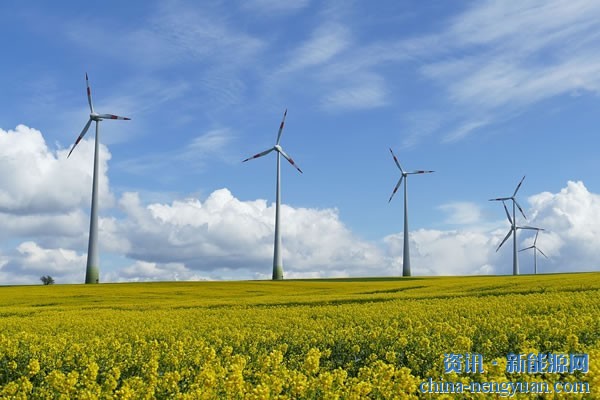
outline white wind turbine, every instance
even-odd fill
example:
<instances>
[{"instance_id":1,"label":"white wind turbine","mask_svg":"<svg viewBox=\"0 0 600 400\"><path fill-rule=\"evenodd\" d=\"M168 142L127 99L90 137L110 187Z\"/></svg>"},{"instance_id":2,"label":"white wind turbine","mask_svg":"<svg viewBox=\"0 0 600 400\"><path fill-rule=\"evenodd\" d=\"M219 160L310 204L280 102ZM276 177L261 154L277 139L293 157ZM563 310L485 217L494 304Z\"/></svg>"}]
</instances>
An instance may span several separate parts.
<instances>
[{"instance_id":1,"label":"white wind turbine","mask_svg":"<svg viewBox=\"0 0 600 400\"><path fill-rule=\"evenodd\" d=\"M513 275L518 275L519 273L518 263L517 246L517 238L516 213L515 206L517 207L525 219L527 219L521 207L516 200L515 197L522 184L525 177L524 175L523 177L517 186L512 196L492 199L488 201L502 201L508 218L511 223L511 229L509 233L498 247L496 251L498 251L501 245L507 240L509 236L513 233ZM503 202L510 199L513 203L512 214L512 219L511 219L505 204Z\"/></svg>"},{"instance_id":2,"label":"white wind turbine","mask_svg":"<svg viewBox=\"0 0 600 400\"><path fill-rule=\"evenodd\" d=\"M272 280L279 280L283 279L283 269L281 249L280 215L280 155L282 156L302 174L302 171L295 163L291 157L283 151L282 147L279 145L287 113L287 109L286 108L278 133L276 144L271 148L246 159L242 161L244 162L264 156L273 151L276 151L277 155L277 167L276 190L276 205L275 228L274 250L273 267Z\"/></svg>"},{"instance_id":3,"label":"white wind turbine","mask_svg":"<svg viewBox=\"0 0 600 400\"><path fill-rule=\"evenodd\" d=\"M90 112L89 119L74 144L67 157L68 158L87 132L92 122L96 122L95 137L94 163L93 172L92 200L91 204L90 225L85 284L95 283L99 283L99 262L97 241L98 237L98 228L97 223L98 217L97 213L98 193L98 180L99 156L99 127L100 121L107 119L130 120L130 118L117 116L110 114L99 114L94 111L90 87L87 72L86 77L87 95Z\"/></svg>"},{"instance_id":4,"label":"white wind turbine","mask_svg":"<svg viewBox=\"0 0 600 400\"><path fill-rule=\"evenodd\" d=\"M408 172L404 171L391 148L389 148L395 163L402 174L389 199L388 204L395 194L404 179L404 233L403 237L404 241L403 252L403 276L407 277L411 275L409 247L408 228L407 207L407 181L408 175L431 173L435 171L427 170L420 170Z\"/></svg>"},{"instance_id":5,"label":"white wind turbine","mask_svg":"<svg viewBox=\"0 0 600 400\"><path fill-rule=\"evenodd\" d=\"M516 243L516 233L518 229L525 230L534 230L538 231L543 229L535 227L529 226L517 226L515 220L511 218L507 208L504 201L502 201L505 212L508 219L511 225L511 227L509 231L496 250L496 253L500 248L513 233L513 239ZM518 267L517 263L517 269L515 274L513 269L513 275L518 275L519 274ZM516 253L516 250L513 251Z\"/></svg>"},{"instance_id":6,"label":"white wind turbine","mask_svg":"<svg viewBox=\"0 0 600 400\"><path fill-rule=\"evenodd\" d=\"M534 274L537 274L537 254L538 250L545 258L549 258L543 253L543 251L537 247L536 243L538 238L539 232L539 231L543 231L544 229L537 228L536 230L537 230L532 246L519 250L519 252L531 249L535 250L534 251Z\"/></svg>"}]
</instances>

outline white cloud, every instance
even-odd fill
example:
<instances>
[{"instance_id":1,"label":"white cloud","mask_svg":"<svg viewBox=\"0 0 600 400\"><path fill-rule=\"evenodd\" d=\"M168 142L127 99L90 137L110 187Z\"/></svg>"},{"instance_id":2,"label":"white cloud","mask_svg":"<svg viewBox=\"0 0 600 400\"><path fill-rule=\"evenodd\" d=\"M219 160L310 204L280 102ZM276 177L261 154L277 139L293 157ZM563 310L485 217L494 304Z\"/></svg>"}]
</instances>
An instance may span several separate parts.
<instances>
[{"instance_id":1,"label":"white cloud","mask_svg":"<svg viewBox=\"0 0 600 400\"><path fill-rule=\"evenodd\" d=\"M67 149L52 151L48 148L40 131L19 124L15 130L4 131L0 128L0 170L11 172L0 174L0 213L18 215L72 213L79 207L90 204L93 166L93 139L82 141L67 160ZM107 163L111 156L106 147L101 146L99 168L99 198L104 206L110 206L114 200L109 191L109 184L107 176Z\"/></svg>"},{"instance_id":2,"label":"white cloud","mask_svg":"<svg viewBox=\"0 0 600 400\"><path fill-rule=\"evenodd\" d=\"M204 159L208 157L215 157L215 156L223 158L233 138L233 136L230 130L225 128L211 130L193 139L186 147L184 151L180 153L177 157L186 160L192 160Z\"/></svg>"},{"instance_id":3,"label":"white cloud","mask_svg":"<svg viewBox=\"0 0 600 400\"><path fill-rule=\"evenodd\" d=\"M78 22L67 25L65 29L68 38L86 48L93 48L98 43L112 43L103 50L121 63L124 59L142 68L172 66L184 61L194 61L200 63L226 61L223 65L227 67L239 66L253 57L263 48L264 44L261 40L237 29L217 6L205 4L201 7L196 7L180 1L167 1L159 3L157 7L149 12L149 16L141 26L135 25L126 28L111 26L110 20L96 18L87 20L83 23Z\"/></svg>"},{"instance_id":4,"label":"white cloud","mask_svg":"<svg viewBox=\"0 0 600 400\"><path fill-rule=\"evenodd\" d=\"M239 279L268 278L271 272L273 251L274 205L262 200L239 200L227 189L218 189L203 200L194 198L148 203L136 193L124 193L119 200L120 213L104 215L100 220L100 246L103 253L131 258L131 264L121 269L107 267L103 274L103 280ZM39 275L52 274L60 282L82 282L85 262L91 170L92 142L83 141L76 156L64 161L66 150L49 151L39 132L20 125L14 132L0 131L0 166L12 173L3 175L0 221L4 246L0 248L0 279L2 283L38 283ZM392 234L377 242L364 241L345 226L336 209L314 209L294 207L283 204L282 209L282 229L284 268L287 277L370 276L400 275L402 261L402 234ZM511 243L496 252L496 248L506 233L506 221L502 218L492 223L484 219L478 204L457 201L439 206L449 214L446 223L460 225L462 229L452 230L421 229L410 233L411 257L414 275L452 275L498 273L511 273ZM583 183L570 181L559 193L544 192L530 197L526 214L530 216L529 224L545 229L539 236L537 244L550 258L538 260L541 272L598 270L600 263L600 195L590 192ZM224 142L217 134L209 134L193 143L198 151L211 151L221 148ZM521 272L530 272L532 263L530 253L520 253ZM531 232L519 231L519 248L527 247L533 238ZM104 186L104 197L111 197L107 180ZM104 179L109 152L105 150L103 175Z\"/></svg>"},{"instance_id":5,"label":"white cloud","mask_svg":"<svg viewBox=\"0 0 600 400\"><path fill-rule=\"evenodd\" d=\"M34 235L38 237L43 237L46 242L50 242L56 245L64 245L71 244L74 238L79 239L82 233L85 232L89 223L89 216L85 214L81 209L61 213L51 214L38 214L31 211L16 214L6 213L0 213L0 225L3 227L0 231L0 237L6 239L14 236L23 237ZM59 240L68 238L72 239L68 242L56 242Z\"/></svg>"},{"instance_id":6,"label":"white cloud","mask_svg":"<svg viewBox=\"0 0 600 400\"><path fill-rule=\"evenodd\" d=\"M420 229L409 234L410 244L412 275L461 275L484 274L490 273L495 270L492 266L495 257L494 252L494 245L495 237L486 232L460 231L445 231ZM388 235L384 240L391 257L395 258L398 266L402 266L403 234Z\"/></svg>"},{"instance_id":7,"label":"white cloud","mask_svg":"<svg viewBox=\"0 0 600 400\"><path fill-rule=\"evenodd\" d=\"M290 80L301 74L301 80L314 84L293 87L287 90L311 91L313 87L318 90L310 96L320 99L320 108L329 111L342 111L377 108L388 104L388 81L376 68L391 60L406 59L402 56L390 55L386 44L364 45L355 42L352 30L341 22L340 16L332 15L318 25L312 32L308 39L293 47L288 53L286 63L266 79L266 85L270 90L289 84Z\"/></svg>"},{"instance_id":8,"label":"white cloud","mask_svg":"<svg viewBox=\"0 0 600 400\"><path fill-rule=\"evenodd\" d=\"M366 82L333 91L322 100L322 107L327 110L334 110L365 109L375 108L387 104L387 93L382 83L376 80L370 82Z\"/></svg>"},{"instance_id":9,"label":"white cloud","mask_svg":"<svg viewBox=\"0 0 600 400\"><path fill-rule=\"evenodd\" d=\"M188 168L192 167L197 171L203 170L209 160L217 160L230 163L239 161L231 152L230 145L235 137L231 130L227 128L216 128L208 131L197 136L190 141L183 147L173 151L168 151L131 158L117 162L117 168L128 173L141 175L151 173L156 178L163 174L169 176L172 180L171 171L168 174L163 171L170 171L170 167L177 165L178 168Z\"/></svg>"},{"instance_id":10,"label":"white cloud","mask_svg":"<svg viewBox=\"0 0 600 400\"><path fill-rule=\"evenodd\" d=\"M128 254L131 258L160 263L179 263L191 270L216 279L227 277L269 277L272 257L274 208L262 200L240 202L226 188L214 192L203 202L197 199L188 199L166 204L154 203L144 207L136 194L128 193L120 201L128 217L128 225L122 235L131 239L134 252ZM330 209L321 210L298 208L282 205L284 264L287 277L394 275L400 274L402 262L402 234L389 235L379 244L361 240L343 225L336 210ZM512 248L510 242L496 253L496 248L506 233L506 224L486 222L476 204L457 202L441 206L450 213L446 222L465 226L459 230L435 230L421 229L410 233L412 267L415 275L509 274L512 269ZM551 258L540 263L540 272L593 269L592 260L600 260L595 240L589 244L577 246L577 241L583 243L596 236L595 215L600 215L599 196L591 194L580 184L571 183L558 195L543 194L531 198L532 209L526 211L532 215L531 224L548 230L539 234L538 245ZM519 231L519 248L527 247L532 240L530 232ZM521 272L528 273L530 268L530 257L521 252ZM550 206L553 210L554 222L542 217ZM574 197L573 204L568 208L564 199L565 195ZM588 260L574 266L569 259ZM561 226L563 231L555 230L552 226ZM231 272L243 270L242 275ZM229 272L214 273L218 269Z\"/></svg>"},{"instance_id":11,"label":"white cloud","mask_svg":"<svg viewBox=\"0 0 600 400\"><path fill-rule=\"evenodd\" d=\"M462 139L471 134L478 129L488 125L490 121L486 120L478 119L479 120L467 121L462 124L453 131L445 136L444 142L453 142Z\"/></svg>"},{"instance_id":12,"label":"white cloud","mask_svg":"<svg viewBox=\"0 0 600 400\"><path fill-rule=\"evenodd\" d=\"M178 51L181 56L193 56L199 60L209 58L224 59L236 64L246 62L248 58L256 55L265 44L261 40L240 30L218 11L208 6L199 8L189 7L184 2L172 1L162 3L160 8L154 16L154 32L166 41L170 47Z\"/></svg>"},{"instance_id":13,"label":"white cloud","mask_svg":"<svg viewBox=\"0 0 600 400\"><path fill-rule=\"evenodd\" d=\"M450 29L451 35L463 44L479 44L508 43L512 46L518 46L527 50L543 48L559 40L570 40L574 34L585 33L598 24L597 17L600 13L600 6L597 2L588 0L560 1L527 0L516 3L489 1L480 2L457 18ZM522 32L528 32L527 37L523 37ZM500 17L503 23L498 23Z\"/></svg>"},{"instance_id":14,"label":"white cloud","mask_svg":"<svg viewBox=\"0 0 600 400\"><path fill-rule=\"evenodd\" d=\"M429 47L430 53L421 67L422 74L440 85L447 93L447 99L455 108L454 121L447 121L444 125L457 125L455 131L445 136L445 141L460 140L483 126L492 124L523 112L524 107L555 96L577 94L583 91L598 93L600 89L600 52L596 46L600 24L600 6L596 1L578 0L572 2L531 0L511 3L507 2L487 1L479 2L454 18L448 28L429 37L434 46ZM483 116L473 120L473 115ZM452 57L447 55L452 51Z\"/></svg>"},{"instance_id":15,"label":"white cloud","mask_svg":"<svg viewBox=\"0 0 600 400\"><path fill-rule=\"evenodd\" d=\"M110 273L105 276L107 281L116 282L132 282L155 281L192 281L205 280L209 279L190 270L180 263L173 263L159 264L152 262L136 261L131 265L122 269L116 273Z\"/></svg>"},{"instance_id":16,"label":"white cloud","mask_svg":"<svg viewBox=\"0 0 600 400\"><path fill-rule=\"evenodd\" d=\"M534 210L532 216L532 225L544 228L548 232L540 232L537 244L552 260L548 264L551 271L588 270L600 270L600 195L589 192L582 182L569 181L566 187L556 194L545 192L532 196L528 200Z\"/></svg>"},{"instance_id":17,"label":"white cloud","mask_svg":"<svg viewBox=\"0 0 600 400\"><path fill-rule=\"evenodd\" d=\"M18 245L13 255L6 255L3 263L0 267L0 277L4 278L3 284L10 283L39 283L39 278L43 275L51 275L57 283L66 283L83 280L83 275L86 259L86 255L81 255L72 250L60 248L51 249L43 248L33 241L27 241Z\"/></svg>"},{"instance_id":18,"label":"white cloud","mask_svg":"<svg viewBox=\"0 0 600 400\"><path fill-rule=\"evenodd\" d=\"M197 199L189 199L168 204L156 204L142 205L138 195L134 193L126 193L121 200L121 205L128 218L124 225L123 236L128 238L131 243L129 257L150 262L168 262L183 263L186 267L196 271L210 271L221 268L233 270L244 269L270 272L273 253L274 205L267 206L265 200L243 201L236 199L226 188L214 192L203 202ZM336 271L337 276L348 275L350 271L367 273L373 267L382 264L382 253L376 246L359 240L341 223L336 210L296 209L282 204L282 231L284 266L286 274L295 274L329 276L331 271Z\"/></svg>"},{"instance_id":19,"label":"white cloud","mask_svg":"<svg viewBox=\"0 0 600 400\"><path fill-rule=\"evenodd\" d=\"M404 132L401 146L405 149L413 147L421 140L430 135L439 129L442 118L438 113L422 111L423 112L414 112L404 116L405 124L406 126L400 130Z\"/></svg>"},{"instance_id":20,"label":"white cloud","mask_svg":"<svg viewBox=\"0 0 600 400\"><path fill-rule=\"evenodd\" d=\"M232 196L228 189L221 189L212 193L204 202L194 199L175 201L171 204L150 204L144 207L136 193L126 193L121 200L121 205L128 217L122 235L130 239L132 251L127 255L132 258L148 261L184 263L186 267L196 271L210 271L218 269L261 271L270 273L273 255L274 205L268 206L265 200L241 201ZM306 276L312 274L329 277L332 270L338 276L348 275L352 271L362 271L363 275L376 266L383 265L381 252L375 245L359 240L341 223L336 210L297 209L282 205L282 229L284 270L292 276Z\"/></svg>"},{"instance_id":21,"label":"white cloud","mask_svg":"<svg viewBox=\"0 0 600 400\"><path fill-rule=\"evenodd\" d=\"M312 34L310 39L293 50L290 54L291 61L284 67L282 72L288 72L314 66L321 65L331 60L337 55L346 49L350 43L350 35L348 29L341 25L328 23L318 27Z\"/></svg>"},{"instance_id":22,"label":"white cloud","mask_svg":"<svg viewBox=\"0 0 600 400\"><path fill-rule=\"evenodd\" d=\"M441 210L448 213L448 217L446 218L445 223L459 225L473 225L482 222L482 213L481 209L477 204L470 202L453 202L451 203L444 204L438 207Z\"/></svg>"}]
</instances>

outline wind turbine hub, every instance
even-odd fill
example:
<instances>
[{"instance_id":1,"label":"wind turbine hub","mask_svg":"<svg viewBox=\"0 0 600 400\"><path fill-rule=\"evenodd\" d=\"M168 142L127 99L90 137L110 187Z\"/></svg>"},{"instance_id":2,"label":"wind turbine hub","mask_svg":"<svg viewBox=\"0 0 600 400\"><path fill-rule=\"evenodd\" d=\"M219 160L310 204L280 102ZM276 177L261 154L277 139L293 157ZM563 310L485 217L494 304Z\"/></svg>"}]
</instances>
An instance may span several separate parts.
<instances>
[{"instance_id":1,"label":"wind turbine hub","mask_svg":"<svg viewBox=\"0 0 600 400\"><path fill-rule=\"evenodd\" d=\"M90 115L90 119L96 121L100 121L103 119L99 117L99 114L95 113L91 113Z\"/></svg>"},{"instance_id":2,"label":"wind turbine hub","mask_svg":"<svg viewBox=\"0 0 600 400\"><path fill-rule=\"evenodd\" d=\"M278 144L274 146L274 149L279 152L281 152L282 149L280 145L279 146Z\"/></svg>"}]
</instances>

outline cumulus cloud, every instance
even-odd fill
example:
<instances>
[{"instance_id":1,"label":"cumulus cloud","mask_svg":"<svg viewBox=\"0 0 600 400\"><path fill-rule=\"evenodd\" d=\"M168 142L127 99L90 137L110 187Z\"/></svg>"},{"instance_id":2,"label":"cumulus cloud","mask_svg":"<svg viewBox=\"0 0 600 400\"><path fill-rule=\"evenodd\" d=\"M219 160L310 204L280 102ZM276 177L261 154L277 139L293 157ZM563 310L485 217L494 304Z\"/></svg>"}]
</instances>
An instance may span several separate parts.
<instances>
[{"instance_id":1,"label":"cumulus cloud","mask_svg":"<svg viewBox=\"0 0 600 400\"><path fill-rule=\"evenodd\" d=\"M23 125L18 125L15 130L4 131L0 128L0 170L11 172L0 174L0 213L14 215L53 214L71 212L78 207L90 204L91 196L93 161L93 140L83 140L67 161L67 149L49 150L40 131ZM108 205L114 200L109 191L109 184L107 176L107 164L111 154L101 145L99 177L99 195L103 204Z\"/></svg>"},{"instance_id":2,"label":"cumulus cloud","mask_svg":"<svg viewBox=\"0 0 600 400\"><path fill-rule=\"evenodd\" d=\"M269 279L272 265L275 206L262 199L241 201L225 188L213 191L206 199L192 198L175 199L169 202L148 202L139 193L124 192L118 201L119 214L107 207L99 221L100 247L104 254L103 281L229 279ZM84 141L67 162L65 149L49 150L39 131L20 125L13 131L0 131L0 168L10 172L0 177L0 221L3 244L0 248L0 283L38 283L39 275L52 273L59 282L82 282L85 269L93 147L91 141ZM281 208L284 270L287 278L401 275L403 238L401 233L391 234L378 241L368 241L359 237L344 224L337 209L301 208L283 204ZM497 253L496 248L506 233L507 223L500 214L498 221L486 221L476 204L459 201L438 206L449 214L445 222L454 225L451 229L420 229L410 233L411 261L414 275L508 274L512 271L510 241ZM600 195L590 192L583 183L570 181L557 193L544 192L529 197L526 213L531 217L527 224L546 229L539 234L537 245L550 257L539 261L539 271L546 272L598 270L600 259ZM106 173L109 154L105 148L101 157L101 194L104 204L110 202L111 195ZM532 272L532 255L524 251L520 256L522 273ZM518 246L522 248L532 245L533 233L519 230ZM221 142L210 137L200 147L219 147ZM116 258L129 258L122 269L109 263Z\"/></svg>"},{"instance_id":3,"label":"cumulus cloud","mask_svg":"<svg viewBox=\"0 0 600 400\"><path fill-rule=\"evenodd\" d=\"M127 257L147 262L180 263L193 270L206 272L218 269L264 271L269 273L272 263L275 207L264 200L242 201L234 197L228 189L215 190L203 203L197 199L178 200L168 204L158 203L143 205L137 193L125 193L119 202L127 217L122 226L122 236L127 237L132 246ZM330 276L332 271L339 277L360 271L364 274L383 264L383 253L375 245L362 241L350 232L340 220L336 210L293 208L282 204L282 231L284 267L287 276Z\"/></svg>"},{"instance_id":4,"label":"cumulus cloud","mask_svg":"<svg viewBox=\"0 0 600 400\"><path fill-rule=\"evenodd\" d=\"M581 181L575 182L569 181L566 187L556 194L545 192L530 197L528 200L533 210L532 225L548 230L540 233L537 244L551 259L546 271L593 270L600 270L600 195L591 193Z\"/></svg>"},{"instance_id":5,"label":"cumulus cloud","mask_svg":"<svg viewBox=\"0 0 600 400\"><path fill-rule=\"evenodd\" d=\"M410 233L411 264L413 268L413 274L425 275L509 274L512 270L512 240L507 241L499 251L495 251L508 230L508 225L500 226L482 220L480 209L474 204L457 202L439 206L449 213L447 223L467 225L462 229L445 231L422 229ZM549 272L595 271L600 269L600 195L589 192L583 183L569 181L566 187L557 193L545 192L529 197L528 202L530 206L527 212L531 217L527 224L542 228L536 244L549 258L538 258L538 272ZM402 267L403 235L399 233L384 238L388 256L392 259L392 264ZM520 252L519 257L520 273L533 273L533 255L528 252ZM530 231L518 230L518 250L532 245L535 233Z\"/></svg>"},{"instance_id":6,"label":"cumulus cloud","mask_svg":"<svg viewBox=\"0 0 600 400\"><path fill-rule=\"evenodd\" d=\"M81 267L86 265L86 256L71 250L60 248L50 249L41 247L36 243L32 241L28 241L20 244L16 247L16 251L11 255L7 255L0 267L0 276L7 280L2 283L30 283L38 281L40 276L49 274L54 277L56 281L61 283L77 281L81 282L83 280L85 269Z\"/></svg>"},{"instance_id":7,"label":"cumulus cloud","mask_svg":"<svg viewBox=\"0 0 600 400\"><path fill-rule=\"evenodd\" d=\"M197 273L187 268L184 264L178 263L171 263L161 264L153 262L137 261L132 264L116 272L108 273L105 277L108 281L119 282L165 281L190 281L207 280L208 278Z\"/></svg>"},{"instance_id":8,"label":"cumulus cloud","mask_svg":"<svg viewBox=\"0 0 600 400\"><path fill-rule=\"evenodd\" d=\"M492 264L496 257L494 253L498 236L483 232L478 232L463 230L457 230L445 231L420 229L409 234L412 275L461 275L488 274L496 271ZM401 268L402 264L403 240L403 234L388 235L384 240L389 254L395 260L394 264Z\"/></svg>"}]
</instances>

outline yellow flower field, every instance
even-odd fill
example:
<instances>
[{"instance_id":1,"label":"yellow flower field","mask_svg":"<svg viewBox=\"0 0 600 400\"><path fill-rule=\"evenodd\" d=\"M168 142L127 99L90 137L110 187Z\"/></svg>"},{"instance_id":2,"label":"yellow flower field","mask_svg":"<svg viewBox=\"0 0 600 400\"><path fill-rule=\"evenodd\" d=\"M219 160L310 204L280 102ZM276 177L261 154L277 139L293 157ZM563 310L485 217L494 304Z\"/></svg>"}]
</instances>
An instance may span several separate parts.
<instances>
[{"instance_id":1,"label":"yellow flower field","mask_svg":"<svg viewBox=\"0 0 600 400\"><path fill-rule=\"evenodd\" d=\"M425 381L482 382L586 382L591 393L562 395L557 398L600 398L600 273L525 276L324 280L225 282L192 282L0 287L0 398L31 399L142 399L165 398L198 399L317 399L503 398L501 394L477 393L445 394L424 393L420 388ZM589 372L527 374L506 372L507 354L536 353L589 354ZM444 354L482 354L484 373L445 373ZM534 394L516 393L513 398L537 398ZM538 398L554 398L555 394L542 394Z\"/></svg>"}]
</instances>

